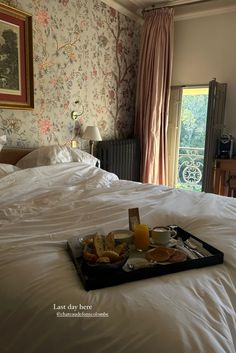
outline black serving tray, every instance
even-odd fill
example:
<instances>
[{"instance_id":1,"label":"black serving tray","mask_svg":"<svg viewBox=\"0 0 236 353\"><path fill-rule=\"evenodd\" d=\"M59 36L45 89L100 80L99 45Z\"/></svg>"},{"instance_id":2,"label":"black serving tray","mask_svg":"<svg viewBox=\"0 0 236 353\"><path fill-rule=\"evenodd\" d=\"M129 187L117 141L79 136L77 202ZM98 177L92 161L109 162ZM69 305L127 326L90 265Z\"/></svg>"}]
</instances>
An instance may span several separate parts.
<instances>
[{"instance_id":1,"label":"black serving tray","mask_svg":"<svg viewBox=\"0 0 236 353\"><path fill-rule=\"evenodd\" d=\"M130 282L177 272L193 269L210 266L223 263L224 255L222 252L179 227L177 225L174 230L177 231L177 237L182 238L184 242L186 239L195 240L202 245L204 249L210 253L209 255L202 258L192 259L182 262L163 265L157 264L154 266L146 268L141 268L133 271L127 272L122 269L122 267L111 271L97 272L88 271L88 269L82 257L82 245L78 247L78 237L77 240L77 246L75 240L76 239L67 241L67 248L71 256L82 282L86 291L118 285L123 283Z\"/></svg>"}]
</instances>

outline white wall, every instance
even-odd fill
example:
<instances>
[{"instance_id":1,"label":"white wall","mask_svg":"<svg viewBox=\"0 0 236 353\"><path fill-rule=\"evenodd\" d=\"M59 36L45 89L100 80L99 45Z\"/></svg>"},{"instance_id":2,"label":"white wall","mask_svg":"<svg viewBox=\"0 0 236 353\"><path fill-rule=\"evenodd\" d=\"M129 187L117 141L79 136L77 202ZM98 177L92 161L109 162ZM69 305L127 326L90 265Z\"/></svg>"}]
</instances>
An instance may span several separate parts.
<instances>
[{"instance_id":1,"label":"white wall","mask_svg":"<svg viewBox=\"0 0 236 353\"><path fill-rule=\"evenodd\" d=\"M175 22L175 39L174 60L172 85L197 84L204 84L215 78L220 82L228 83L225 116L225 121L226 129L230 131L236 139L236 38L236 11L233 12L180 21Z\"/></svg>"}]
</instances>

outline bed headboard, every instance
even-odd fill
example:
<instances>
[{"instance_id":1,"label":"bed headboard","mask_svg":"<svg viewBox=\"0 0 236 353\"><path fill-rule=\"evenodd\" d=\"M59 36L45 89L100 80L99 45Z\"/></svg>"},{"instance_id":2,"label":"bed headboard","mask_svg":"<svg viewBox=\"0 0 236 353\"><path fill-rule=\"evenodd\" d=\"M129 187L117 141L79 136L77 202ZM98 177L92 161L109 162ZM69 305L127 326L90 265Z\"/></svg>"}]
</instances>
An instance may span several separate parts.
<instances>
[{"instance_id":1,"label":"bed headboard","mask_svg":"<svg viewBox=\"0 0 236 353\"><path fill-rule=\"evenodd\" d=\"M19 160L32 151L33 151L33 148L20 149L18 148L4 148L0 153L0 163L3 163L15 165Z\"/></svg>"}]
</instances>

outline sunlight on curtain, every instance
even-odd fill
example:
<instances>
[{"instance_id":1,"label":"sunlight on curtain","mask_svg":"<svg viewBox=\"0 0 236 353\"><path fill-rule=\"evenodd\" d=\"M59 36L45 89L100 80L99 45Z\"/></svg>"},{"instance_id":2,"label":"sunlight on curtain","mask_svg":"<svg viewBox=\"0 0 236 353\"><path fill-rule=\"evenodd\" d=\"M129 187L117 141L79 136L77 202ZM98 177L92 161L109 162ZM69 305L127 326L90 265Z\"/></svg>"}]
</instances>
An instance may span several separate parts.
<instances>
[{"instance_id":1,"label":"sunlight on curtain","mask_svg":"<svg viewBox=\"0 0 236 353\"><path fill-rule=\"evenodd\" d=\"M141 180L144 182L160 184L167 184L167 167L168 163L167 148L167 133L170 87L172 69L173 53L174 19L174 10L170 8L164 8L145 13L145 20L142 32L137 85L135 128L135 134L139 137L141 149Z\"/></svg>"}]
</instances>

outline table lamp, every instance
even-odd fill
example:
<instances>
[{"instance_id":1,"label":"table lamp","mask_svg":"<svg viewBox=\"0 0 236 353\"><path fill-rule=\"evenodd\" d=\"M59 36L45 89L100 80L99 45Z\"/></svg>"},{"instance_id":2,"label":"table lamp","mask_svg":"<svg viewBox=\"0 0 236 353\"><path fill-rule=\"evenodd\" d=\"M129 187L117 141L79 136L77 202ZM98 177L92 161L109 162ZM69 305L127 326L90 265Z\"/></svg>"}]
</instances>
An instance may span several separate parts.
<instances>
[{"instance_id":1,"label":"table lamp","mask_svg":"<svg viewBox=\"0 0 236 353\"><path fill-rule=\"evenodd\" d=\"M94 141L101 141L102 139L99 130L96 126L87 126L83 135L83 139L89 140L90 150L90 154L94 155L93 154L93 151Z\"/></svg>"}]
</instances>

